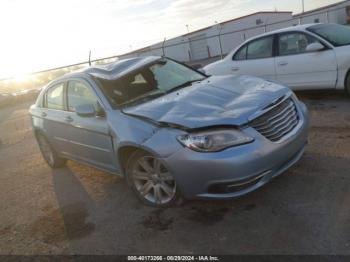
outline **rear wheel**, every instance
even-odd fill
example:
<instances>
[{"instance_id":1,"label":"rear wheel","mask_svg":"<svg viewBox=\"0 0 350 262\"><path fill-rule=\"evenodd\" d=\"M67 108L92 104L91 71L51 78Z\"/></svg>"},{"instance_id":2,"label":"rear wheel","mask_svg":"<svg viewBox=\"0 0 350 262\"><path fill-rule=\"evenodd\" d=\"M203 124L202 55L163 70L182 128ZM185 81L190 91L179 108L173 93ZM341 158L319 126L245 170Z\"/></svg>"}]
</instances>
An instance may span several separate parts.
<instances>
[{"instance_id":1,"label":"rear wheel","mask_svg":"<svg viewBox=\"0 0 350 262\"><path fill-rule=\"evenodd\" d=\"M175 181L172 175L162 163L161 161L154 156L146 152L140 151L136 151L130 158L127 165L126 172L127 178L129 183L139 199L146 205L157 207L164 207L174 205L175 203L179 203L180 195Z\"/></svg>"},{"instance_id":2,"label":"rear wheel","mask_svg":"<svg viewBox=\"0 0 350 262\"><path fill-rule=\"evenodd\" d=\"M348 96L350 96L350 72L348 72L345 83L345 90Z\"/></svg>"},{"instance_id":3,"label":"rear wheel","mask_svg":"<svg viewBox=\"0 0 350 262\"><path fill-rule=\"evenodd\" d=\"M40 134L39 134L35 137L37 137L38 144L43 157L49 166L53 168L57 168L61 167L66 164L66 159L59 157L55 150L52 147L44 136Z\"/></svg>"}]
</instances>

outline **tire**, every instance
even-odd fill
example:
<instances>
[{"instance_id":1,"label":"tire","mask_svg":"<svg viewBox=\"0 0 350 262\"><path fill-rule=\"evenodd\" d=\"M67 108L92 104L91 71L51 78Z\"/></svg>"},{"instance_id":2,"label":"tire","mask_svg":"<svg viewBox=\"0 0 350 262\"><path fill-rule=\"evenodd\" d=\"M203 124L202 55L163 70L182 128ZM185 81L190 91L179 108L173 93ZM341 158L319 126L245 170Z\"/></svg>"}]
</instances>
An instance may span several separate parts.
<instances>
[{"instance_id":1,"label":"tire","mask_svg":"<svg viewBox=\"0 0 350 262\"><path fill-rule=\"evenodd\" d=\"M44 159L50 167L55 168L59 168L65 165L65 164L67 160L63 158L59 157L57 153L49 143L45 136L44 136L41 134L37 134L36 136L39 147L39 148Z\"/></svg>"},{"instance_id":2,"label":"tire","mask_svg":"<svg viewBox=\"0 0 350 262\"><path fill-rule=\"evenodd\" d=\"M349 71L346 77L345 84L345 90L348 96L350 96L350 73Z\"/></svg>"},{"instance_id":3,"label":"tire","mask_svg":"<svg viewBox=\"0 0 350 262\"><path fill-rule=\"evenodd\" d=\"M174 179L170 172L166 168L161 161L151 154L144 151L139 150L132 154L127 162L126 171L126 178L128 183L136 195L143 204L154 207L167 207L181 204L182 200L178 188Z\"/></svg>"}]
</instances>

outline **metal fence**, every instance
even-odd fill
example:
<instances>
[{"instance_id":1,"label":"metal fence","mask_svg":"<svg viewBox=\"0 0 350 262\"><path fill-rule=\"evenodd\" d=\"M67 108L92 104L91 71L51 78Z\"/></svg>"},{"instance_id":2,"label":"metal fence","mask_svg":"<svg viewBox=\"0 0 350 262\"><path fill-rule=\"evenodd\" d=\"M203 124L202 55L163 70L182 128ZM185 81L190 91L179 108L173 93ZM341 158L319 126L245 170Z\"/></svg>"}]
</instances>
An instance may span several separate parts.
<instances>
[{"instance_id":1,"label":"metal fence","mask_svg":"<svg viewBox=\"0 0 350 262\"><path fill-rule=\"evenodd\" d=\"M283 28L301 24L316 23L334 23L347 24L347 20L346 5L350 5L350 1L345 1L338 4L338 6L324 10L297 15L290 19L251 27L242 29L225 32L222 32L222 28L218 23L216 33L209 35L204 30L201 34L206 36L199 37L194 34L191 38L191 33L186 36L188 36L187 40L180 40L176 43L169 43L166 41L123 55L118 57L123 58L134 56L156 55L163 56L167 56L181 61L191 63L198 62L206 63L205 59L209 61L213 58L220 59L228 53L246 40L257 35ZM190 47L195 43L193 42L206 41L206 56L200 59L195 59L193 48Z\"/></svg>"},{"instance_id":2,"label":"metal fence","mask_svg":"<svg viewBox=\"0 0 350 262\"><path fill-rule=\"evenodd\" d=\"M181 41L173 43L176 38L164 41L154 45L125 54L111 56L64 66L43 70L31 74L43 74L66 69L86 66L92 63L102 63L113 60L131 57L151 55L167 56L180 61L192 64L196 63L201 64L221 58L229 52L247 39L260 34L278 29L300 24L319 22L322 23L339 23L343 24L347 23L346 6L350 4L350 0L348 0L318 11L311 11L294 16L293 18L272 23L267 23L242 29L224 32L218 23L216 33L199 37L192 33L187 34L187 40L182 39ZM191 48L192 44L198 41L207 41L208 43L206 47L207 55L200 60L194 59ZM1 82L0 83L0 94L1 92ZM204 30L202 34L207 34ZM1 81L9 79L0 79Z\"/></svg>"}]
</instances>

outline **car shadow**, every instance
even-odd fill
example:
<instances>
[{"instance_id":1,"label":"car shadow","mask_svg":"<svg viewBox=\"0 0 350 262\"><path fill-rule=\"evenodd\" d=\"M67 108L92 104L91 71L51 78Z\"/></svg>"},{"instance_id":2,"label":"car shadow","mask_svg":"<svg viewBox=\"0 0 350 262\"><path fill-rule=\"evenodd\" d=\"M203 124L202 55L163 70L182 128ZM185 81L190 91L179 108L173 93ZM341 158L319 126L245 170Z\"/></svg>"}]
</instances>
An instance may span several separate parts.
<instances>
[{"instance_id":1,"label":"car shadow","mask_svg":"<svg viewBox=\"0 0 350 262\"><path fill-rule=\"evenodd\" d=\"M342 90L297 90L299 91L294 91L298 98L302 100L320 100L324 101L337 99L338 100L344 100L344 99L348 100L349 98L346 93Z\"/></svg>"},{"instance_id":2,"label":"car shadow","mask_svg":"<svg viewBox=\"0 0 350 262\"><path fill-rule=\"evenodd\" d=\"M52 170L52 174L54 190L59 207L58 213L61 214L64 226L64 231L66 239L71 239L82 238L92 233L95 229L95 224L88 221L89 215L95 207L94 202L79 180L69 166L61 169Z\"/></svg>"}]
</instances>

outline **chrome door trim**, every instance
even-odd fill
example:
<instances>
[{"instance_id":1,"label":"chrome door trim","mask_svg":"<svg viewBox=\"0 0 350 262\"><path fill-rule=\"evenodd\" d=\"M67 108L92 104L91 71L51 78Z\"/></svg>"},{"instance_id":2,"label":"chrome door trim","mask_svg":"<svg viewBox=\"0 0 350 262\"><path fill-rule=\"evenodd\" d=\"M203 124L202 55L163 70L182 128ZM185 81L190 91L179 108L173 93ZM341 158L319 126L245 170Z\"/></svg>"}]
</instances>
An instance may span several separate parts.
<instances>
[{"instance_id":1,"label":"chrome door trim","mask_svg":"<svg viewBox=\"0 0 350 262\"><path fill-rule=\"evenodd\" d=\"M81 143L74 141L55 136L54 139L56 139L56 140L70 143L81 146L86 147L92 149L94 149L109 153L111 153L111 151L103 148L90 145L82 143Z\"/></svg>"}]
</instances>

